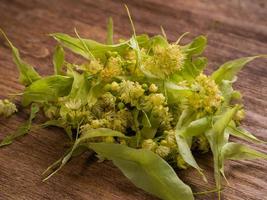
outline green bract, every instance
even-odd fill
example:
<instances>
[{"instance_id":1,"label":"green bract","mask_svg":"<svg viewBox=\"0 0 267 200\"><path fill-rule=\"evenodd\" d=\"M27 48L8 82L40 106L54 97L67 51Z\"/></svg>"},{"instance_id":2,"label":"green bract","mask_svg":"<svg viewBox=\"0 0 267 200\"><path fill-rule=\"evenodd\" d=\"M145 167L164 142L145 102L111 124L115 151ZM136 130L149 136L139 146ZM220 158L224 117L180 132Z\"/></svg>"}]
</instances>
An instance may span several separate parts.
<instances>
[{"instance_id":1,"label":"green bract","mask_svg":"<svg viewBox=\"0 0 267 200\"><path fill-rule=\"evenodd\" d=\"M185 169L189 167L195 168L206 182L205 173L196 162L193 152L207 153L211 149L214 160L214 172L219 199L222 186L222 174L224 178L224 162L229 159L247 159L262 158L266 159L266 155L241 144L229 142L230 135L252 142L265 142L260 140L240 126L241 122L245 115L240 93L233 89L232 85L236 80L237 73L249 62L262 56L255 56L243 58L227 62L217 69L211 76L205 75L203 71L207 64L207 58L202 55L208 41L205 36L196 37L191 43L183 45L179 43L182 37L174 43L167 41L165 36L158 35L151 37L147 35L136 35L135 30L132 37L119 43L114 43L113 36L113 22L110 18L108 24L107 44L103 44L90 39L82 39L75 29L76 37L60 33L50 34L59 43L55 49L53 58L54 74L42 78L32 67L21 59L19 52L8 39L2 30L1 33L7 41L12 52L14 61L18 68L20 82L26 86L23 92L21 104L25 107L32 106L29 120L20 126L17 131L5 137L0 144L1 147L10 144L18 137L27 134L37 113L41 109L47 119L40 127L56 126L64 129L72 144L61 158L50 166L44 173L44 180L48 179L65 165L73 156L77 156L86 151L95 151L101 160L106 159L110 160L138 187L164 200L193 200L194 196L191 189L179 179L174 169ZM7 100L0 100L0 115L6 117L17 111L15 105ZM69 63L65 59L64 47L84 58L84 62L80 64Z\"/></svg>"}]
</instances>

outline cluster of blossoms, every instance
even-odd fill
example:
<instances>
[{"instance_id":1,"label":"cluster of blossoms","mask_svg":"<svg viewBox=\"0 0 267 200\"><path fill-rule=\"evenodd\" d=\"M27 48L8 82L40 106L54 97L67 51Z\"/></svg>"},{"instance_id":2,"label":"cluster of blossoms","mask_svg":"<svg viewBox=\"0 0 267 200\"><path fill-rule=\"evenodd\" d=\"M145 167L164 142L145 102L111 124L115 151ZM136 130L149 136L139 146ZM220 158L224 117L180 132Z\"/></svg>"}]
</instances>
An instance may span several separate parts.
<instances>
[{"instance_id":1,"label":"cluster of blossoms","mask_svg":"<svg viewBox=\"0 0 267 200\"><path fill-rule=\"evenodd\" d=\"M178 167L183 169L187 167L183 159L179 153L175 137L175 126L181 114L180 109L189 108L201 116L214 113L221 104L223 99L219 89L215 82L207 76L201 73L197 76L193 82L185 80L176 84L187 87L193 92L181 103L169 105L166 90L160 82L152 82L146 78L140 69L136 67L136 62L137 56L135 51L130 48L122 55L115 51L107 53L107 58L104 63L99 59L94 59L81 65L75 65L74 68L86 73L97 78L91 80L91 84L96 84L100 81L102 85L102 91L93 104L84 104L82 99L72 99L67 96L58 98L58 102L51 102L43 105L44 114L51 120L57 120L61 121L61 126L69 130L79 128L82 135L90 130L101 128L106 128L121 132L127 136L135 135L138 132L142 133L151 132L149 136L141 137L139 143L136 147L150 150L167 160L176 163ZM168 79L172 74L178 73L183 70L186 58L186 54L182 48L176 44L170 44L166 46L156 45L149 49L142 48L140 52L142 56L142 66L148 71L162 80ZM204 152L208 152L209 146L206 137L202 135L193 138L192 148ZM0 105L0 113L8 116L17 110L14 105L6 100L1 100ZM96 141L114 142L118 142L131 146L133 142L113 137L99 137ZM132 80L124 77L136 77L136 80ZM148 125L143 124L145 118Z\"/></svg>"},{"instance_id":2,"label":"cluster of blossoms","mask_svg":"<svg viewBox=\"0 0 267 200\"><path fill-rule=\"evenodd\" d=\"M17 112L17 109L15 104L6 99L2 100L0 100L0 116L8 117L12 115L13 113Z\"/></svg>"},{"instance_id":3,"label":"cluster of blossoms","mask_svg":"<svg viewBox=\"0 0 267 200\"><path fill-rule=\"evenodd\" d=\"M267 156L244 145L227 141L230 135L254 142L262 142L253 135L240 127L240 123L245 116L245 112L240 103L241 95L232 86L238 71L248 62L262 56L247 57L227 62L209 76L205 75L203 71L207 65L207 59L201 55L207 43L206 37L200 36L185 45L179 45L180 40L185 34L180 37L176 43L169 43L162 28L163 34L150 37L146 35L134 35L128 40L124 40L117 44L113 44L113 22L109 20L107 44L80 38L76 31L77 39L65 34L57 33L51 35L59 42L53 56L54 74L46 77L40 76L31 65L27 64L21 59L18 51L0 29L0 33L4 36L13 53L13 58L19 70L19 80L26 87L22 95L22 107L31 106L30 118L13 133L5 137L0 143L0 147L11 144L14 139L28 133L37 113L42 110L47 119L40 127L57 126L64 129L72 144L63 157L50 166L45 172L45 181L65 165L72 156L80 154L89 149L97 152L99 160L110 159L139 187L163 199L194 199L193 194L189 187L178 179L171 167L185 169L190 166L194 168L202 175L205 181L205 176L194 158L192 151L206 154L211 148L214 159L214 172L217 190L220 200L221 184L221 173L224 177L223 165L225 160L229 159L258 158L265 158ZM0 116L8 117L17 111L16 106L8 100L0 100ZM65 60L64 47L86 59L83 64L71 63ZM145 186L143 182L144 178L147 178ZM151 183L154 187L148 187ZM170 179L165 177L174 177Z\"/></svg>"},{"instance_id":4,"label":"cluster of blossoms","mask_svg":"<svg viewBox=\"0 0 267 200\"><path fill-rule=\"evenodd\" d=\"M172 44L165 47L159 46L155 46L153 49L153 55L146 55L144 58L144 62L143 64L145 68L154 74L159 77L164 78L168 77L174 73L181 70L183 68L184 62L186 56L179 45L173 44Z\"/></svg>"},{"instance_id":5,"label":"cluster of blossoms","mask_svg":"<svg viewBox=\"0 0 267 200\"><path fill-rule=\"evenodd\" d=\"M195 80L192 84L191 87L193 91L193 93L188 100L188 102L189 106L193 108L196 112L203 113L214 113L219 106L221 105L223 98L219 89L214 80L203 74L198 75Z\"/></svg>"}]
</instances>

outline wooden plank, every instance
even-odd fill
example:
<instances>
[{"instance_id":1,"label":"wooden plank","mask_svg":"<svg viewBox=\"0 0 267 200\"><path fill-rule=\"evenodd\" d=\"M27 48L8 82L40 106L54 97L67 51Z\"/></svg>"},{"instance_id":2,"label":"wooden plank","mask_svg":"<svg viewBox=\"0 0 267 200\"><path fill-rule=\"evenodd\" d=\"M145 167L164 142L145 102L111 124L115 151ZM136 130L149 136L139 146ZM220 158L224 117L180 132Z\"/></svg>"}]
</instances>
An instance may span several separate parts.
<instances>
[{"instance_id":1,"label":"wooden plank","mask_svg":"<svg viewBox=\"0 0 267 200\"><path fill-rule=\"evenodd\" d=\"M130 36L132 31L122 2L126 2L132 13L136 28L138 33L146 32L152 35L160 32L160 24L164 27L169 38L173 41L184 32L188 31L192 33L184 40L187 41L200 33L208 35L209 45L205 54L210 58L209 72L227 60L250 55L263 54L267 52L267 2L263 0L250 1L246 0L204 1L192 0L185 1L181 0L155 0L133 1L83 0L76 1L68 0L45 0L1 0L0 5L0 27L4 29L16 46L21 49L23 58L36 66L38 71L42 74L48 74L52 72L51 61L54 41L46 35L55 32L75 33L72 28L76 27L81 36L104 41L106 32L105 24L108 16L112 16L115 22L116 39ZM34 131L28 136L19 140L12 145L0 150L0 199L10 200L37 199L73 199L77 200L90 199L121 199L125 200L138 199L155 199L133 185L109 162L99 163L88 160L86 155L74 159L55 176L44 184L41 180L41 174L44 169L63 154L66 140L62 131L58 129L48 129L40 131ZM267 140L267 77L267 60L261 59L250 64L239 74L239 82L235 85L244 95L244 105L248 111L244 126L263 140ZM239 200L243 199L258 200L266 199L267 187L267 161L258 160L254 161L230 162L227 166L227 175L231 184L224 192L224 200ZM19 85L17 80L18 74L12 60L10 51L1 39L0 41L0 98L5 97L9 94L19 92L23 87ZM208 174L209 184L204 184L194 170L190 170L178 172L179 176L192 186L195 191L205 190L213 187L212 161L210 155L201 155L199 161ZM0 138L16 128L21 122L27 118L27 112L23 111L7 120L0 120ZM256 149L267 152L266 145L253 145ZM214 195L196 197L198 199L215 199ZM75 59L70 55L69 60Z\"/></svg>"}]
</instances>

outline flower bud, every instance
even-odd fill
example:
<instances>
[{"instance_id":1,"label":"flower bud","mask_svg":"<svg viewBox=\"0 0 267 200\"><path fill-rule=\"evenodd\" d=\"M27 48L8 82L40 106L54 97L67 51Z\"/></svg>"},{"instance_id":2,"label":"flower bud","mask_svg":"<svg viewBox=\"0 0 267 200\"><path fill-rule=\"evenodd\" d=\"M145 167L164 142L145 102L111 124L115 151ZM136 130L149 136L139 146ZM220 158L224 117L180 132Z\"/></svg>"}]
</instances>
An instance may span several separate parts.
<instances>
[{"instance_id":1,"label":"flower bud","mask_svg":"<svg viewBox=\"0 0 267 200\"><path fill-rule=\"evenodd\" d=\"M153 93L157 92L158 88L155 84L151 84L149 87L149 92Z\"/></svg>"},{"instance_id":2,"label":"flower bud","mask_svg":"<svg viewBox=\"0 0 267 200\"><path fill-rule=\"evenodd\" d=\"M142 144L142 148L145 149L149 150L154 151L157 146L157 144L151 139L146 139L148 140L144 140Z\"/></svg>"},{"instance_id":3,"label":"flower bud","mask_svg":"<svg viewBox=\"0 0 267 200\"><path fill-rule=\"evenodd\" d=\"M160 145L160 146L157 147L155 151L155 153L159 155L159 156L163 158L169 155L170 151L170 148L165 146Z\"/></svg>"}]
</instances>

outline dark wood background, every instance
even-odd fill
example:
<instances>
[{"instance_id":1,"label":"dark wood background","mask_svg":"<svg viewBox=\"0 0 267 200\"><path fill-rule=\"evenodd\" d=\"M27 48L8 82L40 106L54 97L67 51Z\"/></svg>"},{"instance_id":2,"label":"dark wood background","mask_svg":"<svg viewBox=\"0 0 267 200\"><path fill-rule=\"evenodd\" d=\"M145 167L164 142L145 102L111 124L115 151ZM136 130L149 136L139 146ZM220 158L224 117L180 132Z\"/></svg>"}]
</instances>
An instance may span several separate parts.
<instances>
[{"instance_id":1,"label":"dark wood background","mask_svg":"<svg viewBox=\"0 0 267 200\"><path fill-rule=\"evenodd\" d=\"M145 32L152 35L160 33L160 24L164 27L170 40L175 41L181 33L188 32L192 33L183 41L187 41L200 34L208 35L209 45L205 53L209 58L209 71L228 60L244 56L262 54L267 54L267 0L186 0L146 0L142 1L98 0L26 0L0 0L0 27L4 29L11 40L21 51L23 58L34 65L41 74L48 74L52 72L52 54L55 42L47 34L55 32L65 32L73 35L73 28L76 27L81 36L103 41L105 40L107 17L112 16L115 22L116 38L129 37L131 30L123 3L127 3L131 11L138 34ZM94 199L108 200L113 199L120 200L151 200L155 198L138 189L127 180L118 169L109 162L101 163L93 162L87 159L87 155L74 159L56 175L45 183L41 182L41 174L47 166L57 159L63 154L67 140L62 131L58 129L48 129L39 131L34 131L29 135L19 140L10 146L0 149L0 200L68 200L73 199L77 200ZM244 96L244 103L247 110L247 117L243 124L247 128L261 139L267 140L267 60L261 59L249 64L240 74L236 88L240 89ZM228 162L226 169L228 178L231 185L224 190L224 200L262 200L267 199L267 161L258 160L256 161ZM12 61L11 53L4 41L0 39L0 97L4 98L11 93L16 93L24 89L17 81L18 73ZM209 177L209 184L203 183L197 173L193 170L178 172L179 176L197 192L213 188L212 160L210 155L202 155L199 161ZM27 118L27 111L22 111L20 106L20 112L11 119L0 119L0 139L12 131L23 121ZM252 145L257 149L267 153L266 145ZM214 195L198 196L197 199L215 199ZM19 106L19 100L15 101Z\"/></svg>"}]
</instances>

